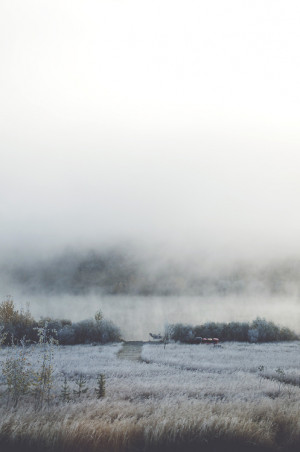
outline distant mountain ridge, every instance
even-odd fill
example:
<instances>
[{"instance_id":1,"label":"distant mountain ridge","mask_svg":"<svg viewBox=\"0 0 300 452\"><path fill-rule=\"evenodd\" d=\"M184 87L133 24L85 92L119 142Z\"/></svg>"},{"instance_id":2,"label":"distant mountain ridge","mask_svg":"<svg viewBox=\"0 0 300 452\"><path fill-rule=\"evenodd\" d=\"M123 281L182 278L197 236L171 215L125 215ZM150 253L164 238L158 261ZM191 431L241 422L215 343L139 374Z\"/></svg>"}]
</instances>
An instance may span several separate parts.
<instances>
[{"instance_id":1,"label":"distant mountain ridge","mask_svg":"<svg viewBox=\"0 0 300 452\"><path fill-rule=\"evenodd\" d=\"M2 265L1 274L15 285L19 286L27 293L47 293L83 295L92 291L113 295L157 295L161 296L176 295L237 295L245 293L267 293L273 295L300 294L300 260L294 260L278 261L258 266L252 265L246 262L225 266L216 266L208 269L203 263L196 264L173 259L157 259L139 256L132 252L121 250L112 249L107 251L66 252L58 256L47 259Z\"/></svg>"}]
</instances>

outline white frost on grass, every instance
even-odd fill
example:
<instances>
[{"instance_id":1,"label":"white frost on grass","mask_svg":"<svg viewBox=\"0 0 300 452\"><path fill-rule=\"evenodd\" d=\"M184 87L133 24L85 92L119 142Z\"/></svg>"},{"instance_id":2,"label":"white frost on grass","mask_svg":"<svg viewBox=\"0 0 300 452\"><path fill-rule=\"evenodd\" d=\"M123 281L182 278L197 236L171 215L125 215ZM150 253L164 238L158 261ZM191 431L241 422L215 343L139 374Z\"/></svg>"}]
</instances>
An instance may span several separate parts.
<instances>
[{"instance_id":1,"label":"white frost on grass","mask_svg":"<svg viewBox=\"0 0 300 452\"><path fill-rule=\"evenodd\" d=\"M67 376L73 377L71 376L78 373L84 374L88 377L97 377L98 373L103 373L103 369L109 367L111 363L115 362L117 354L122 349L122 344L110 344L108 345L86 345L64 346L59 346L56 351L55 349L54 360L56 375L62 372Z\"/></svg>"},{"instance_id":2,"label":"white frost on grass","mask_svg":"<svg viewBox=\"0 0 300 452\"><path fill-rule=\"evenodd\" d=\"M159 363L185 369L189 369L212 372L227 372L231 373L239 371L257 371L258 367L262 365L269 370L275 370L278 366L290 371L295 370L299 371L300 367L299 357L300 351L300 341L293 342L271 343L256 344L233 342L226 342L220 347L205 344L195 345L173 343L169 344L165 348L159 344L148 344L143 347L142 357L145 361L153 363Z\"/></svg>"},{"instance_id":3,"label":"white frost on grass","mask_svg":"<svg viewBox=\"0 0 300 452\"><path fill-rule=\"evenodd\" d=\"M82 400L95 399L96 378L101 372L106 378L106 396L115 401L128 400L136 403L143 400L159 400L169 404L182 403L191 399L205 402L256 402L273 398L286 398L290 401L300 401L300 388L296 385L283 384L278 395L278 383L270 378L260 378L259 365L265 366L265 377L269 371L276 376L276 368L281 367L288 374L299 375L300 371L299 355L300 343L262 344L225 343L222 348L203 345L190 345L168 344L164 350L163 345L143 345L142 354L143 362L131 361L117 358L123 344L117 344L94 346L90 345L60 346L55 349L53 362L54 368L53 396L58 400L65 375L70 385L71 391L75 388L75 381L79 374L83 374L87 381L88 392L82 396ZM37 360L38 349L29 346L28 351L33 368ZM0 351L0 360L4 360L10 350L8 346Z\"/></svg>"},{"instance_id":4,"label":"white frost on grass","mask_svg":"<svg viewBox=\"0 0 300 452\"><path fill-rule=\"evenodd\" d=\"M170 344L164 349L163 345L144 345L141 356L149 362L131 361L117 358L122 344L97 346L87 345L57 347L54 352L54 378L51 405L38 412L34 411L32 397L29 393L20 402L17 409L6 407L5 397L0 399L0 437L7 438L8 425L13 438L18 437L22 446L29 438L37 438L41 445L71 441L72 449L76 449L77 443L86 444L85 450L128 450L128 440L133 449L139 450L141 443L151 445L182 442L186 445L191 443L191 450L218 437L230 439L232 444L242 439L245 444L254 443L269 446L276 450L280 444L280 432L284 429L291 442L298 441L300 428L299 418L300 386L282 383L280 387L277 381L261 377L257 367L263 365L276 375L276 368L281 367L287 372L300 373L299 354L300 343L290 343L254 345L250 344L228 343L219 349L208 346ZM102 372L106 379L106 397L100 400L96 399L96 376ZM88 391L79 398L73 392L79 372L85 376ZM72 401L64 404L60 398L64 375L67 376ZM33 347L28 347L29 358L35 367L39 351ZM13 350L7 347L0 350L0 360L4 360ZM6 389L1 385L0 392Z\"/></svg>"}]
</instances>

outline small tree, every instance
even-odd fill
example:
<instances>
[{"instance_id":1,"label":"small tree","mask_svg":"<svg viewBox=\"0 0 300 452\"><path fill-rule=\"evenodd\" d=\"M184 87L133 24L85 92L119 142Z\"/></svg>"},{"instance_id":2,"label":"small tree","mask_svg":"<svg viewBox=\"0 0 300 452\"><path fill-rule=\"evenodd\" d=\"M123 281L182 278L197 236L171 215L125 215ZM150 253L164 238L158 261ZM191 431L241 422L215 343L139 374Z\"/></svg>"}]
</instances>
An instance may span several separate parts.
<instances>
[{"instance_id":1,"label":"small tree","mask_svg":"<svg viewBox=\"0 0 300 452\"><path fill-rule=\"evenodd\" d=\"M280 393L282 385L283 385L285 378L285 371L280 367L278 367L275 371L278 376L276 380L277 380L278 388L278 392Z\"/></svg>"},{"instance_id":2,"label":"small tree","mask_svg":"<svg viewBox=\"0 0 300 452\"><path fill-rule=\"evenodd\" d=\"M0 322L4 324L13 323L17 318L19 314L19 312L15 309L13 300L11 296L7 296L5 300L0 304Z\"/></svg>"},{"instance_id":3,"label":"small tree","mask_svg":"<svg viewBox=\"0 0 300 452\"><path fill-rule=\"evenodd\" d=\"M14 340L12 337L12 347L9 352L9 356L2 365L2 373L5 379L7 387L7 391L8 395L7 401L8 405L11 398L14 407L16 407L21 397L27 394L31 384L32 374L27 356L28 352L25 347L25 339L21 340L18 346L14 344Z\"/></svg>"},{"instance_id":4,"label":"small tree","mask_svg":"<svg viewBox=\"0 0 300 452\"><path fill-rule=\"evenodd\" d=\"M258 366L259 376L260 386L265 375L265 367L264 365L260 365L261 366Z\"/></svg>"},{"instance_id":5,"label":"small tree","mask_svg":"<svg viewBox=\"0 0 300 452\"><path fill-rule=\"evenodd\" d=\"M7 337L7 333L5 332L4 331L4 327L2 326L0 326L0 345L1 347L4 343Z\"/></svg>"},{"instance_id":6,"label":"small tree","mask_svg":"<svg viewBox=\"0 0 300 452\"><path fill-rule=\"evenodd\" d=\"M106 379L104 374L99 374L97 380L97 387L95 390L97 397L97 399L104 398L105 396L105 387Z\"/></svg>"},{"instance_id":7,"label":"small tree","mask_svg":"<svg viewBox=\"0 0 300 452\"><path fill-rule=\"evenodd\" d=\"M52 335L53 331L49 331L47 327L47 323L46 321L45 326L37 329L39 340L37 345L38 345L40 353L40 357L38 359L38 369L33 372L33 392L35 399L35 409L41 409L45 400L46 400L49 405L51 398L51 391L53 383L53 368L54 346L58 344L57 340L54 339Z\"/></svg>"},{"instance_id":8,"label":"small tree","mask_svg":"<svg viewBox=\"0 0 300 452\"><path fill-rule=\"evenodd\" d=\"M100 323L101 323L103 319L103 315L101 310L98 310L95 314L95 316L94 317L97 324L100 325Z\"/></svg>"},{"instance_id":9,"label":"small tree","mask_svg":"<svg viewBox=\"0 0 300 452\"><path fill-rule=\"evenodd\" d=\"M84 395L88 390L88 388L86 386L86 379L81 373L75 380L75 384L77 385L77 389L73 390L74 395L76 395L79 399L83 393Z\"/></svg>"},{"instance_id":10,"label":"small tree","mask_svg":"<svg viewBox=\"0 0 300 452\"><path fill-rule=\"evenodd\" d=\"M63 402L66 403L70 402L70 388L68 384L66 376L64 376L64 382L61 388L61 392L60 397Z\"/></svg>"},{"instance_id":11,"label":"small tree","mask_svg":"<svg viewBox=\"0 0 300 452\"><path fill-rule=\"evenodd\" d=\"M34 328L37 325L31 314L29 310L29 306L28 304L26 310L21 309L19 312L15 307L13 299L8 295L6 299L0 305L0 323L3 327L3 331L7 333L8 336L13 336L16 344L22 339L25 335L27 340L36 340L37 338Z\"/></svg>"}]
</instances>

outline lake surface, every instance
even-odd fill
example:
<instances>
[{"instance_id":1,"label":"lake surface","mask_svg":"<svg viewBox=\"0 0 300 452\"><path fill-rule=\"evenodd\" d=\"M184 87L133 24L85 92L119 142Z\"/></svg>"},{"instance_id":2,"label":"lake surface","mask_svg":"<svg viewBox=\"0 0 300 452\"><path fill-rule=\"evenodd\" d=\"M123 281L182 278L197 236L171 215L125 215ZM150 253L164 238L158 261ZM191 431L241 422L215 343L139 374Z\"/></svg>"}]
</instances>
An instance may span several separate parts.
<instances>
[{"instance_id":1,"label":"lake surface","mask_svg":"<svg viewBox=\"0 0 300 452\"><path fill-rule=\"evenodd\" d=\"M300 299L296 297L265 297L261 296L217 297L182 297L101 296L97 294L92 294L85 296L57 295L29 295L20 294L14 297L15 303L19 308L29 302L32 314L37 319L44 315L59 318L66 318L75 321L92 318L97 310L101 309L105 318L111 320L120 327L125 340L149 340L149 332L156 333L163 333L166 324L178 322L187 323L194 325L209 321L250 321L259 316L275 322L283 326L288 326L300 334Z\"/></svg>"}]
</instances>

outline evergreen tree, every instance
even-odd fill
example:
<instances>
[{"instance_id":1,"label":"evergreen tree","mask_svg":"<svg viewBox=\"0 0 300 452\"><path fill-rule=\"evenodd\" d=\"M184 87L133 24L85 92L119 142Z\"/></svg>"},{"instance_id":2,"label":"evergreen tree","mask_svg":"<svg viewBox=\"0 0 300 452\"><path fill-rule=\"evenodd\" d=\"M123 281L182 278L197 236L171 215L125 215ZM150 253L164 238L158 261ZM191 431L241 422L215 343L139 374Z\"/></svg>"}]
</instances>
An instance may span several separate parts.
<instances>
[{"instance_id":1,"label":"evergreen tree","mask_svg":"<svg viewBox=\"0 0 300 452\"><path fill-rule=\"evenodd\" d=\"M61 388L61 392L60 397L63 402L70 402L70 388L68 384L66 376L64 378L64 383Z\"/></svg>"},{"instance_id":2,"label":"evergreen tree","mask_svg":"<svg viewBox=\"0 0 300 452\"><path fill-rule=\"evenodd\" d=\"M97 397L97 399L104 398L105 396L105 385L106 381L105 376L104 374L99 374L98 378L97 379L97 387L95 390Z\"/></svg>"}]
</instances>

